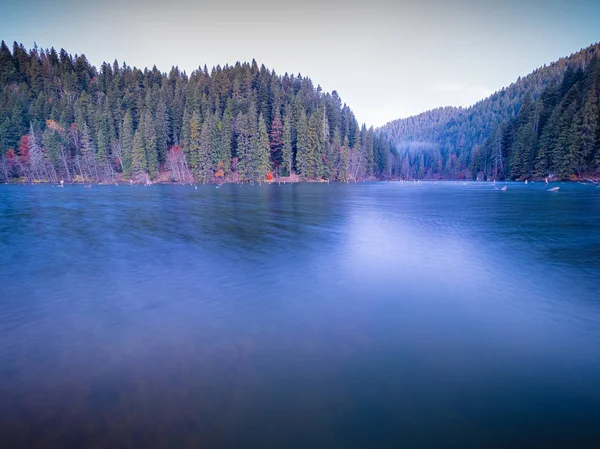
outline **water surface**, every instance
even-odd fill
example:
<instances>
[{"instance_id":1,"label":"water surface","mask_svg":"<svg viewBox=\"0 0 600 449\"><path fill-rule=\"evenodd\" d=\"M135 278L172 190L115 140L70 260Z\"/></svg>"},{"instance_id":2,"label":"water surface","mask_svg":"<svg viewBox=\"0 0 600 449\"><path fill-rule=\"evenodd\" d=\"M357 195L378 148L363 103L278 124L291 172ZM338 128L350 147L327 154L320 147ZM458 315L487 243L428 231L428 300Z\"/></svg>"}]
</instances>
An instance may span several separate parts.
<instances>
[{"instance_id":1,"label":"water surface","mask_svg":"<svg viewBox=\"0 0 600 449\"><path fill-rule=\"evenodd\" d=\"M600 447L600 189L576 184L560 184L560 192L548 192L545 184L511 184L505 193L486 183L365 183L277 185L169 186L136 187L128 186L0 186L0 439L5 447L117 448L142 447L263 448L534 447Z\"/></svg>"}]
</instances>

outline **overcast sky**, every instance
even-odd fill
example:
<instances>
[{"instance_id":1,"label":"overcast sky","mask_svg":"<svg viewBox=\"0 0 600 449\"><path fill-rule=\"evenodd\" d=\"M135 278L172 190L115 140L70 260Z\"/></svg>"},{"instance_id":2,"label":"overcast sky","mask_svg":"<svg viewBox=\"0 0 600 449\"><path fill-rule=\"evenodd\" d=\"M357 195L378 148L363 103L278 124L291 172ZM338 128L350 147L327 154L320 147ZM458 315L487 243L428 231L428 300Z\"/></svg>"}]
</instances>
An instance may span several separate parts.
<instances>
[{"instance_id":1,"label":"overcast sky","mask_svg":"<svg viewBox=\"0 0 600 449\"><path fill-rule=\"evenodd\" d=\"M468 0L449 1L437 0L404 1L372 0L364 2L335 0L274 1L270 0L241 1L127 0L62 0L3 0L0 9L0 40L21 42L29 49L35 42L42 48L64 48L70 53L84 53L94 65L115 59L141 68L154 65L166 72L175 64L189 73L196 67L255 60L282 75L286 72L308 76L326 91L336 90L361 122L376 126L439 106L472 104L542 65L567 55L600 40L600 0L505 0L496 2Z\"/></svg>"}]
</instances>

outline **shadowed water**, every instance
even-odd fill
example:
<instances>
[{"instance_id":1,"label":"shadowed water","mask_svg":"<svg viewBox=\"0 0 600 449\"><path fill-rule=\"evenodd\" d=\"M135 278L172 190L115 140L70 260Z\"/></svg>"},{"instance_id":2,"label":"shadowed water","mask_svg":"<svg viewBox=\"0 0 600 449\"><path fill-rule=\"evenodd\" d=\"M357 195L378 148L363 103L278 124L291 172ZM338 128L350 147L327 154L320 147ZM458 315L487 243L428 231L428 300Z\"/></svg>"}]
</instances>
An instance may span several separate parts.
<instances>
[{"instance_id":1,"label":"shadowed water","mask_svg":"<svg viewBox=\"0 0 600 449\"><path fill-rule=\"evenodd\" d=\"M231 185L215 186L93 186L0 186L0 439L2 448L122 448L141 447L264 448L533 447L600 447L600 188L562 183L558 192L549 192L544 184L511 184L505 193L486 183L453 184L375 183L370 184Z\"/></svg>"}]
</instances>

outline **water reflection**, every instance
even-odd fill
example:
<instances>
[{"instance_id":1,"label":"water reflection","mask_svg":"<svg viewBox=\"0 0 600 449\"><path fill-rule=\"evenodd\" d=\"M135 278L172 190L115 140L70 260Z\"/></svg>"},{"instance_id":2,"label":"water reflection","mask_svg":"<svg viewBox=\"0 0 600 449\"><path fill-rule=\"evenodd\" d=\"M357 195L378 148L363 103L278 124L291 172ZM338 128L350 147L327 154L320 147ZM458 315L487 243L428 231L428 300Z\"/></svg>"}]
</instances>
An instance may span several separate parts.
<instances>
[{"instance_id":1,"label":"water reflection","mask_svg":"<svg viewBox=\"0 0 600 449\"><path fill-rule=\"evenodd\" d=\"M600 372L600 315L596 296L600 271L600 198L596 190L576 185L561 186L560 195L550 195L541 187L512 184L507 192L496 192L486 183L419 185L377 183L332 185L208 186L96 187L1 186L0 191L0 395L0 437L12 447L299 447L494 447L572 444L575 429L579 444L598 437L600 394L595 382Z\"/></svg>"}]
</instances>

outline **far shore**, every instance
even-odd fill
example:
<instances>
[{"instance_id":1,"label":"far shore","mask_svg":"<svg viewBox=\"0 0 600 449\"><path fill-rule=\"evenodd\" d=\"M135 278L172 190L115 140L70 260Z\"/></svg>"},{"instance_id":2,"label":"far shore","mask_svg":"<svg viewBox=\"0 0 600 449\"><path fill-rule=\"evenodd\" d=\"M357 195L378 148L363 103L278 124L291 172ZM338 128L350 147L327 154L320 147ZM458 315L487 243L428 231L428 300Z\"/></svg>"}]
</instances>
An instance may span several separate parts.
<instances>
[{"instance_id":1,"label":"far shore","mask_svg":"<svg viewBox=\"0 0 600 449\"><path fill-rule=\"evenodd\" d=\"M158 180L150 182L136 182L120 179L110 183L90 181L86 182L78 181L64 181L63 185L82 185L87 186L92 185L121 186L130 185L134 186L165 185L190 185L194 186L203 185L213 185L217 186L225 184L250 185L259 184L290 184L309 183L334 184L376 182L386 183L395 182L460 183L458 182L467 183L479 182L488 183L504 183L508 182L519 183L525 183L525 180L499 180L449 179L430 178L418 179L399 179L395 178L385 179L371 179L343 181L317 180L304 180L297 177L292 178L276 178L271 180L253 181L221 180L213 180L205 182L195 181L186 181L184 182L163 180ZM548 183L564 182L596 185L600 185L600 175L587 175L577 178L564 179L556 178L548 178ZM26 181L21 179L19 180L11 180L1 184L8 185L52 185L61 186L61 182L55 182L43 180ZM537 183L545 183L547 178L528 178L527 181Z\"/></svg>"}]
</instances>

